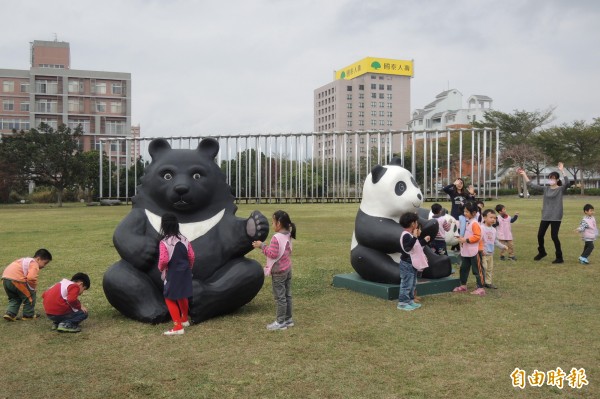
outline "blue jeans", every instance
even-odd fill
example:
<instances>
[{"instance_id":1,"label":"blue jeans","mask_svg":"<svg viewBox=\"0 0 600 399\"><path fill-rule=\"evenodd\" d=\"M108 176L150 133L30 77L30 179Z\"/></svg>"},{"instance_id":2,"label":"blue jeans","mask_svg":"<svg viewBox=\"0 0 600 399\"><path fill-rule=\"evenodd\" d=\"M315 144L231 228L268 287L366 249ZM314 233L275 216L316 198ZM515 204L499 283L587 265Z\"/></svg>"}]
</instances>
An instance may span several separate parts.
<instances>
[{"instance_id":1,"label":"blue jeans","mask_svg":"<svg viewBox=\"0 0 600 399\"><path fill-rule=\"evenodd\" d=\"M71 312L61 315L51 315L47 314L47 317L56 324L63 323L69 325L73 327L77 327L81 322L88 318L88 314L82 311L76 312Z\"/></svg>"},{"instance_id":2,"label":"blue jeans","mask_svg":"<svg viewBox=\"0 0 600 399\"><path fill-rule=\"evenodd\" d=\"M405 305L414 303L414 292L416 287L417 281L417 270L413 267L411 263L401 260L399 265L400 271L400 275L399 304L401 305Z\"/></svg>"}]
</instances>

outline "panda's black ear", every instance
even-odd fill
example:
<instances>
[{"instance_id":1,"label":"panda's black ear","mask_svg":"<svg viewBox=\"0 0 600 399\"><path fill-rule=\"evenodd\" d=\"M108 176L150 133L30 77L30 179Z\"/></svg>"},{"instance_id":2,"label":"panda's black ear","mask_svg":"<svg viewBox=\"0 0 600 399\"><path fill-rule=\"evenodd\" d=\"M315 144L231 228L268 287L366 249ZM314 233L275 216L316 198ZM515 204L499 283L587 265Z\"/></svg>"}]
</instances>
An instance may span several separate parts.
<instances>
[{"instance_id":1,"label":"panda's black ear","mask_svg":"<svg viewBox=\"0 0 600 399\"><path fill-rule=\"evenodd\" d=\"M171 147L167 140L159 138L151 141L148 148L149 153L153 160L158 156L158 154L166 150L170 150L172 148Z\"/></svg>"},{"instance_id":2,"label":"panda's black ear","mask_svg":"<svg viewBox=\"0 0 600 399\"><path fill-rule=\"evenodd\" d=\"M393 157L389 163L389 165L392 165L399 166L403 167L402 159L399 157Z\"/></svg>"},{"instance_id":3,"label":"panda's black ear","mask_svg":"<svg viewBox=\"0 0 600 399\"><path fill-rule=\"evenodd\" d=\"M209 156L212 159L214 159L218 153L220 147L218 141L212 138L205 138L200 142L198 146L198 150L202 153Z\"/></svg>"},{"instance_id":4,"label":"panda's black ear","mask_svg":"<svg viewBox=\"0 0 600 399\"><path fill-rule=\"evenodd\" d=\"M387 169L380 165L376 165L372 170L371 172L372 180L373 183L377 183L380 180L387 170Z\"/></svg>"}]
</instances>

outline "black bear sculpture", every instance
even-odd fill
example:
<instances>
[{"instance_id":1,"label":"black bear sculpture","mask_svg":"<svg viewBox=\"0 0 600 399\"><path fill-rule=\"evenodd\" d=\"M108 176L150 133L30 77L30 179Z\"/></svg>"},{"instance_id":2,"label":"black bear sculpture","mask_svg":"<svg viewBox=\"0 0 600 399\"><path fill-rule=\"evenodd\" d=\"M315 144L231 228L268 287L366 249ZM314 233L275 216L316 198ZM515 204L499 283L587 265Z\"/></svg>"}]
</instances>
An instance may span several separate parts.
<instances>
[{"instance_id":1,"label":"black bear sculpture","mask_svg":"<svg viewBox=\"0 0 600 399\"><path fill-rule=\"evenodd\" d=\"M168 212L176 215L180 223L180 231L192 244L196 256L193 268L193 297L190 304L190 318L195 324L215 316L232 312L251 301L262 287L264 280L263 269L257 261L243 257L254 248L251 243L255 240L263 240L268 236L269 222L261 213L254 211L247 220L234 216L237 210L231 190L215 160L219 150L219 143L211 137L201 140L196 150L173 149L165 139L153 139L148 148L152 161L146 169L133 201L132 210L116 228L113 238L114 244L121 258L104 273L103 288L109 303L125 316L142 322L159 323L169 319L169 314L163 298L163 284L157 267L159 235L161 216Z\"/></svg>"}]
</instances>

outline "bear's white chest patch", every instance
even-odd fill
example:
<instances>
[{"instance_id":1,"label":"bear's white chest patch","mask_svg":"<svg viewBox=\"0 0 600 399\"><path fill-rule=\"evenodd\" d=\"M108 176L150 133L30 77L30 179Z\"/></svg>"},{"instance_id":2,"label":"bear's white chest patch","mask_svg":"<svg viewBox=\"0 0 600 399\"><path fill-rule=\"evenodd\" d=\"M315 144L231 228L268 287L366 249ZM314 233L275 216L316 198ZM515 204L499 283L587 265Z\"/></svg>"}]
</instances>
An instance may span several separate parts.
<instances>
[{"instance_id":1,"label":"bear's white chest patch","mask_svg":"<svg viewBox=\"0 0 600 399\"><path fill-rule=\"evenodd\" d=\"M211 229L220 222L224 215L226 209L224 209L212 217L206 220L188 223L180 223L180 232L191 242L207 233ZM150 223L155 230L159 233L161 224L161 217L145 209L145 212Z\"/></svg>"}]
</instances>

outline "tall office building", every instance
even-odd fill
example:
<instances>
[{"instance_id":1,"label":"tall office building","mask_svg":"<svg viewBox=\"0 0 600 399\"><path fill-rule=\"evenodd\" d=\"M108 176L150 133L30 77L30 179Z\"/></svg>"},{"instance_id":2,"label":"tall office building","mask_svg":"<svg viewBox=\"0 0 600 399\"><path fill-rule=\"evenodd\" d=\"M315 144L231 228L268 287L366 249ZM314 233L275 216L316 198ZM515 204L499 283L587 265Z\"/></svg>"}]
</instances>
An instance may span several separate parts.
<instances>
[{"instance_id":1,"label":"tall office building","mask_svg":"<svg viewBox=\"0 0 600 399\"><path fill-rule=\"evenodd\" d=\"M314 132L332 132L385 131L406 129L410 119L410 82L413 75L413 61L367 57L333 73L335 80L314 90ZM315 151L329 159L336 157L342 147L343 136L336 134L335 139L330 135L316 136ZM347 138L346 152L350 155L364 156L369 148L378 144L377 136L372 134L369 138L369 143L365 143L367 137L361 136L359 143L351 143L352 137ZM400 147L399 137L392 145L393 151L399 151Z\"/></svg>"},{"instance_id":2,"label":"tall office building","mask_svg":"<svg viewBox=\"0 0 600 399\"><path fill-rule=\"evenodd\" d=\"M101 138L131 137L131 73L78 70L70 69L70 45L66 42L37 40L31 43L31 64L29 70L0 69L0 101L2 105L0 112L0 135L11 134L12 130L27 130L44 122L56 129L61 124L65 124L74 129L81 123L84 134L81 141L82 150L99 149Z\"/></svg>"}]
</instances>

